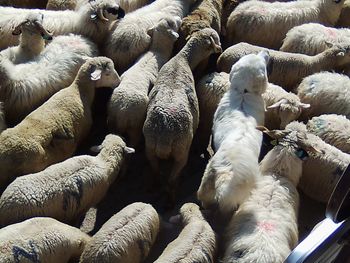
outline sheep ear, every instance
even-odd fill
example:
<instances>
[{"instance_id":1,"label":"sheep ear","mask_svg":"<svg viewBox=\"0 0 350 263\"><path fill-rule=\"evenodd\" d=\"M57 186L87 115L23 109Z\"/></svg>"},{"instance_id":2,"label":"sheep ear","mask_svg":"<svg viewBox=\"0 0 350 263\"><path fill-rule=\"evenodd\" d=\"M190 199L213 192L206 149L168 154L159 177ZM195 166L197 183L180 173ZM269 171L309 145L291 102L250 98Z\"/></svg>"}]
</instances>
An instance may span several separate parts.
<instances>
[{"instance_id":1,"label":"sheep ear","mask_svg":"<svg viewBox=\"0 0 350 263\"><path fill-rule=\"evenodd\" d=\"M124 149L125 153L129 154L134 153L135 153L135 149L130 147L125 147Z\"/></svg>"},{"instance_id":2,"label":"sheep ear","mask_svg":"<svg viewBox=\"0 0 350 263\"><path fill-rule=\"evenodd\" d=\"M101 79L102 71L101 69L95 69L90 75L90 79L94 81L96 81L100 79Z\"/></svg>"},{"instance_id":3,"label":"sheep ear","mask_svg":"<svg viewBox=\"0 0 350 263\"><path fill-rule=\"evenodd\" d=\"M175 38L173 39L178 39L179 38L179 34L175 31L171 29L169 30L170 34Z\"/></svg>"},{"instance_id":4,"label":"sheep ear","mask_svg":"<svg viewBox=\"0 0 350 263\"><path fill-rule=\"evenodd\" d=\"M154 27L151 28L147 30L147 35L148 35L152 38L153 37Z\"/></svg>"},{"instance_id":5,"label":"sheep ear","mask_svg":"<svg viewBox=\"0 0 350 263\"><path fill-rule=\"evenodd\" d=\"M300 103L299 102L299 107L303 109L305 109L310 108L310 104Z\"/></svg>"},{"instance_id":6,"label":"sheep ear","mask_svg":"<svg viewBox=\"0 0 350 263\"><path fill-rule=\"evenodd\" d=\"M222 53L222 49L220 45L216 44L215 40L212 38L214 37L210 37L210 41L213 47L215 52L218 53Z\"/></svg>"},{"instance_id":7,"label":"sheep ear","mask_svg":"<svg viewBox=\"0 0 350 263\"><path fill-rule=\"evenodd\" d=\"M20 35L22 33L21 29L22 23L20 24L16 27L15 28L12 32L12 35Z\"/></svg>"},{"instance_id":8,"label":"sheep ear","mask_svg":"<svg viewBox=\"0 0 350 263\"><path fill-rule=\"evenodd\" d=\"M95 152L93 153L98 153L102 150L102 146L100 145L96 146L92 146L90 149L90 151Z\"/></svg>"},{"instance_id":9,"label":"sheep ear","mask_svg":"<svg viewBox=\"0 0 350 263\"><path fill-rule=\"evenodd\" d=\"M285 104L287 100L284 98L280 100L274 104L271 105L266 108L268 109L272 109L280 107L284 102Z\"/></svg>"},{"instance_id":10,"label":"sheep ear","mask_svg":"<svg viewBox=\"0 0 350 263\"><path fill-rule=\"evenodd\" d=\"M325 41L325 43L328 48L332 48L334 45L334 44L328 41Z\"/></svg>"},{"instance_id":11,"label":"sheep ear","mask_svg":"<svg viewBox=\"0 0 350 263\"><path fill-rule=\"evenodd\" d=\"M268 50L263 50L259 52L258 55L262 57L263 57L266 63L267 66L270 60L270 55Z\"/></svg>"}]
</instances>

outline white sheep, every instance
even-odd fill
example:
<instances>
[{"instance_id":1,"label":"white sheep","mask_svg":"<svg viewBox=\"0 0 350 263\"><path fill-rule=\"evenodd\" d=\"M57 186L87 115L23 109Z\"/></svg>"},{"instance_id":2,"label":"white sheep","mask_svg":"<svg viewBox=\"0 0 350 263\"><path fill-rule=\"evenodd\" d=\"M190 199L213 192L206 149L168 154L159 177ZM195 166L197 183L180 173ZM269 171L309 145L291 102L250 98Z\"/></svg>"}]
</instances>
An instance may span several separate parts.
<instances>
[{"instance_id":1,"label":"white sheep","mask_svg":"<svg viewBox=\"0 0 350 263\"><path fill-rule=\"evenodd\" d=\"M5 115L3 109L3 104L4 103L0 102L0 133L7 128L6 120L5 119Z\"/></svg>"},{"instance_id":2,"label":"white sheep","mask_svg":"<svg viewBox=\"0 0 350 263\"><path fill-rule=\"evenodd\" d=\"M350 133L349 135L350 127L350 120L346 118L346 117L342 115L332 114L327 114L315 117L307 122L307 130L321 138L325 142L336 147L342 151L346 153L350 154Z\"/></svg>"},{"instance_id":3,"label":"white sheep","mask_svg":"<svg viewBox=\"0 0 350 263\"><path fill-rule=\"evenodd\" d=\"M336 45L314 56L310 56L303 54L290 53L286 52L272 50L268 50L271 57L271 73L268 78L270 82L281 86L285 89L289 91L295 88L301 82L303 78L314 73L330 70L341 70L346 66L350 64L350 44L339 45L341 46ZM265 49L261 47L248 44L249 43L239 43L228 48L218 57L217 66L219 71L229 72L233 64L244 55L252 53L256 54L260 51Z\"/></svg>"},{"instance_id":4,"label":"white sheep","mask_svg":"<svg viewBox=\"0 0 350 263\"><path fill-rule=\"evenodd\" d=\"M21 23L13 30L12 35L20 35L19 45L14 47L10 47L0 52L0 58L7 58L15 64L23 63L33 59L37 56L44 50L45 46L45 40L52 40L52 34L45 29L42 24L43 20L43 14L39 13L28 14L25 20Z\"/></svg>"},{"instance_id":5,"label":"white sheep","mask_svg":"<svg viewBox=\"0 0 350 263\"><path fill-rule=\"evenodd\" d=\"M107 39L105 44L103 53L114 61L117 71L121 73L128 69L140 55L148 50L151 42L151 37L147 34L147 30L154 26L161 19L170 15L178 16L182 19L189 11L191 4L196 0L157 0L152 3L127 14L118 24L114 30Z\"/></svg>"},{"instance_id":6,"label":"white sheep","mask_svg":"<svg viewBox=\"0 0 350 263\"><path fill-rule=\"evenodd\" d=\"M86 246L84 252L82 253L79 263L85 263L115 262L126 263L139 263L144 261L153 245L157 237L160 226L160 219L156 210L149 204L138 202L129 205L113 216L107 221L93 237L90 243Z\"/></svg>"},{"instance_id":7,"label":"white sheep","mask_svg":"<svg viewBox=\"0 0 350 263\"><path fill-rule=\"evenodd\" d=\"M101 146L100 153L95 157L86 155L73 157L62 162L50 166L40 172L18 177L5 189L0 198L0 226L16 223L35 216L45 216L54 218L63 222L71 223L82 215L90 208L98 204L105 195L110 185L114 182L118 175L124 160L126 154L134 152L134 149L127 147L120 137L115 135L107 135ZM36 200L33 204L32 200Z\"/></svg>"},{"instance_id":8,"label":"white sheep","mask_svg":"<svg viewBox=\"0 0 350 263\"><path fill-rule=\"evenodd\" d=\"M58 36L49 44L45 48L42 53L31 60L20 64L14 64L9 60L0 57L0 98L4 103L4 108L7 121L11 124L16 124L31 112L47 100L52 95L56 92L70 85L73 81L80 67L85 61L85 57L96 56L98 52L95 44L88 40L80 36L74 35ZM16 57L16 59L22 60L22 57Z\"/></svg>"},{"instance_id":9,"label":"white sheep","mask_svg":"<svg viewBox=\"0 0 350 263\"><path fill-rule=\"evenodd\" d=\"M212 133L213 137L212 139L215 153L208 163L202 178L201 184L197 192L197 197L201 201L204 208L213 209L217 209L224 218L230 215L233 211L240 204L249 196L251 191L255 184L256 177L258 173L258 159L262 141L262 133L255 128L258 125L264 125L264 110L265 106L262 96L268 85L266 66L270 57L266 51L262 51L257 55L251 54L243 57L236 63L232 67L230 74L230 89L225 93L220 102L214 116Z\"/></svg>"},{"instance_id":10,"label":"white sheep","mask_svg":"<svg viewBox=\"0 0 350 263\"><path fill-rule=\"evenodd\" d=\"M299 204L299 196L296 188L299 180L302 175L302 161L310 154L316 152L306 134L287 126L287 129L282 131L276 130L260 129L275 139L277 145L264 157L260 164L260 170L261 176L258 177L256 186L252 191L251 196L244 202L240 206L233 216L228 227L225 231L226 247L224 258L222 262L227 263L236 262L283 263L291 251L298 243L298 227L297 223Z\"/></svg>"},{"instance_id":11,"label":"white sheep","mask_svg":"<svg viewBox=\"0 0 350 263\"><path fill-rule=\"evenodd\" d=\"M180 210L180 215L184 227L176 239L167 245L163 252L154 263L168 263L189 262L203 263L214 262L217 245L216 237L215 233L203 216L197 204L191 203L185 203Z\"/></svg>"},{"instance_id":12,"label":"white sheep","mask_svg":"<svg viewBox=\"0 0 350 263\"><path fill-rule=\"evenodd\" d=\"M143 132L145 139L146 155L156 175L160 176L159 163L159 159L173 159L172 169L168 180L169 192L174 200L174 195L178 176L187 162L188 156L194 133L195 133L198 126L199 117L198 100L196 95L192 70L204 59L213 53L221 52L220 40L218 35L215 30L207 28L199 31L191 37L181 51L166 63L161 69L155 84L149 95L150 101L148 106L146 119L143 128Z\"/></svg>"},{"instance_id":13,"label":"white sheep","mask_svg":"<svg viewBox=\"0 0 350 263\"><path fill-rule=\"evenodd\" d=\"M306 195L319 202L323 203L327 203L329 198L341 175L350 163L350 155L343 152L331 145L326 143L320 138L312 133L308 135L309 140L320 152L309 157L303 164L303 169L302 176L300 180L299 187ZM307 132L306 124L294 122L288 125L292 125L301 131Z\"/></svg>"},{"instance_id":14,"label":"white sheep","mask_svg":"<svg viewBox=\"0 0 350 263\"><path fill-rule=\"evenodd\" d=\"M37 217L22 222L5 227L0 230L0 262L6 263L17 262L66 263L71 262L71 260L77 260L83 251L85 246L92 238L78 229L60 222L54 219L45 217Z\"/></svg>"},{"instance_id":15,"label":"white sheep","mask_svg":"<svg viewBox=\"0 0 350 263\"><path fill-rule=\"evenodd\" d=\"M88 135L92 122L92 116L91 109L95 94L95 88L102 87L116 87L120 82L118 73L114 69L113 63L110 59L103 57L94 57L96 58L90 59L81 66L73 83L68 87L59 91L42 105L31 113L20 123L12 128L8 128L0 134L0 187L4 186L17 177L21 175L40 171L50 165L61 161L71 156L75 152L77 145Z\"/></svg>"},{"instance_id":16,"label":"white sheep","mask_svg":"<svg viewBox=\"0 0 350 263\"><path fill-rule=\"evenodd\" d=\"M163 19L156 25L147 32L152 38L150 50L143 55L132 67L122 74L120 85L114 90L108 105L108 116L107 120L110 129L121 134L127 134L131 146L136 147L142 137L142 128L146 117L146 113L149 100L148 95L156 80L160 69L170 58L173 49L173 45L178 37L177 31L182 19L178 17L174 18L172 16Z\"/></svg>"},{"instance_id":17,"label":"white sheep","mask_svg":"<svg viewBox=\"0 0 350 263\"><path fill-rule=\"evenodd\" d=\"M61 11L42 10L34 9L20 9L8 7L0 7L0 26L2 29L0 32L0 37L2 41L0 43L0 50L9 47L7 46L17 45L19 41L19 37L12 34L13 29L21 23L28 14L40 12L44 15L43 26L55 36L71 33L83 35L98 44L102 44L109 33L111 25L117 20L124 16L124 10L121 9L115 0L94 0L89 2L76 11L69 10Z\"/></svg>"},{"instance_id":18,"label":"white sheep","mask_svg":"<svg viewBox=\"0 0 350 263\"><path fill-rule=\"evenodd\" d=\"M303 79L297 89L297 94L302 102L310 104L312 106L303 112L300 117L301 120L307 120L314 116L318 116L322 114L328 114L332 113L347 116L345 117L350 118L350 79L348 76L340 74L328 72L323 72L314 74Z\"/></svg>"},{"instance_id":19,"label":"white sheep","mask_svg":"<svg viewBox=\"0 0 350 263\"><path fill-rule=\"evenodd\" d=\"M327 27L323 25L316 23L308 23L295 27L288 31L281 47L280 50L285 52L300 53L310 55L315 55L320 53L329 48L330 44L335 44L350 43L350 29L344 28L339 28Z\"/></svg>"},{"instance_id":20,"label":"white sheep","mask_svg":"<svg viewBox=\"0 0 350 263\"><path fill-rule=\"evenodd\" d=\"M319 23L331 26L335 25L340 15L344 0L325 0L303 1L279 2L275 2L271 3L262 1L252 0L240 4L231 14L228 19L226 29L229 43L245 42L264 47L274 49L279 49L286 34L293 27L306 23L312 22ZM269 34L268 38L265 34Z\"/></svg>"}]
</instances>

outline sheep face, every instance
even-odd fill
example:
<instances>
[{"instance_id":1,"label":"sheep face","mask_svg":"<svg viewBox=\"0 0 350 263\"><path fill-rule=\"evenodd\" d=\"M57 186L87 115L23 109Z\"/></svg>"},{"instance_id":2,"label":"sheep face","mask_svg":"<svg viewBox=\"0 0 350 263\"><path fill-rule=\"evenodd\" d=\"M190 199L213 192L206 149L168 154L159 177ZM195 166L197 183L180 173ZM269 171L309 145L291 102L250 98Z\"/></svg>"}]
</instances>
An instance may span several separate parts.
<instances>
[{"instance_id":1,"label":"sheep face","mask_svg":"<svg viewBox=\"0 0 350 263\"><path fill-rule=\"evenodd\" d=\"M116 135L110 134L106 136L106 137L101 145L92 147L91 150L94 152L98 153L102 151L104 149L114 149L115 151L119 151L120 148L125 154L134 153L135 151L133 148L129 147L128 148L122 138Z\"/></svg>"},{"instance_id":2,"label":"sheep face","mask_svg":"<svg viewBox=\"0 0 350 263\"><path fill-rule=\"evenodd\" d=\"M91 8L91 12L90 17L93 21L98 19L102 21L108 22L109 21L114 21L122 18L125 16L125 12L119 5L119 0L118 2L114 0L100 0L102 1L96 0L92 0L91 2L90 0Z\"/></svg>"},{"instance_id":3,"label":"sheep face","mask_svg":"<svg viewBox=\"0 0 350 263\"><path fill-rule=\"evenodd\" d=\"M95 82L95 87L114 87L118 86L120 82L120 78L119 75L114 68L114 65L112 60L106 57L95 57L86 62L87 63L88 71L90 75L90 79Z\"/></svg>"},{"instance_id":4,"label":"sheep face","mask_svg":"<svg viewBox=\"0 0 350 263\"><path fill-rule=\"evenodd\" d=\"M158 23L158 24L153 27L147 31L147 34L152 37L156 36L155 35L154 32L155 32L161 36L167 36L171 38L174 42L178 39L179 35L177 32L179 28L181 23L181 19L178 15L174 17L169 17L161 19Z\"/></svg>"},{"instance_id":5,"label":"sheep face","mask_svg":"<svg viewBox=\"0 0 350 263\"><path fill-rule=\"evenodd\" d=\"M12 34L15 35L19 35L23 33L31 35L41 35L43 39L48 40L52 40L52 34L43 27L43 21L44 15L40 13L36 13L34 14L29 14L24 21L17 26L13 31Z\"/></svg>"},{"instance_id":6,"label":"sheep face","mask_svg":"<svg viewBox=\"0 0 350 263\"><path fill-rule=\"evenodd\" d=\"M221 53L222 51L220 39L218 33L213 29L209 28L205 28L193 34L189 41L198 43L198 46L201 46L203 51L207 51L206 53L212 54L213 53ZM204 53L203 56L204 58Z\"/></svg>"},{"instance_id":7,"label":"sheep face","mask_svg":"<svg viewBox=\"0 0 350 263\"><path fill-rule=\"evenodd\" d=\"M299 100L293 100L285 98L270 106L266 108L269 110L273 110L277 111L277 116L279 117L280 123L280 128L283 129L287 126L286 125L295 120L299 117L303 109L309 108L310 104L301 103Z\"/></svg>"},{"instance_id":8,"label":"sheep face","mask_svg":"<svg viewBox=\"0 0 350 263\"><path fill-rule=\"evenodd\" d=\"M233 65L231 69L229 78L231 83L231 88L236 89L240 93L244 94L245 93L261 94L264 93L268 84L267 71L267 66L269 62L270 57L268 51L260 51L257 55L251 54L244 56L240 59Z\"/></svg>"},{"instance_id":9,"label":"sheep face","mask_svg":"<svg viewBox=\"0 0 350 263\"><path fill-rule=\"evenodd\" d=\"M337 45L331 49L335 50L334 51L335 56L337 61L337 66L340 67L346 66L346 65L350 63L350 45L341 46Z\"/></svg>"}]
</instances>

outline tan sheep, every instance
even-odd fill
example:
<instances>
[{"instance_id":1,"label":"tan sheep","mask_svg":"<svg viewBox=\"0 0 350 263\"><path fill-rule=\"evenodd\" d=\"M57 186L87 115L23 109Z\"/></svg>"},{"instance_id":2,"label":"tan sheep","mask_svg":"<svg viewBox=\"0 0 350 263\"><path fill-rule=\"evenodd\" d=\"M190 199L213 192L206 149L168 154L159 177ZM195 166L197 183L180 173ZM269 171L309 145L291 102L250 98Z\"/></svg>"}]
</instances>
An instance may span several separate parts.
<instances>
[{"instance_id":1,"label":"tan sheep","mask_svg":"<svg viewBox=\"0 0 350 263\"><path fill-rule=\"evenodd\" d=\"M149 204L139 202L129 205L113 216L107 221L93 237L91 241L86 247L80 258L80 263L107 263L111 262L126 263L140 263L144 261L155 241L159 231L160 221L157 211Z\"/></svg>"},{"instance_id":2,"label":"tan sheep","mask_svg":"<svg viewBox=\"0 0 350 263\"><path fill-rule=\"evenodd\" d=\"M142 128L146 117L146 113L149 100L148 95L156 80L160 69L170 58L174 43L178 37L177 31L182 19L178 17L169 16L168 18L161 19L159 23L149 30L148 33L152 38L150 50L143 55L132 67L122 74L120 85L114 90L108 106L108 125L111 131L115 131L121 134L127 134L129 143L132 147L136 147L142 137Z\"/></svg>"},{"instance_id":3,"label":"tan sheep","mask_svg":"<svg viewBox=\"0 0 350 263\"><path fill-rule=\"evenodd\" d=\"M184 227L177 238L168 245L158 259L153 263L179 263L177 262L189 263L193 262L200 263L205 263L214 262L217 245L216 236L214 231L204 218L198 206L192 203L185 203L180 210L180 214Z\"/></svg>"},{"instance_id":4,"label":"tan sheep","mask_svg":"<svg viewBox=\"0 0 350 263\"><path fill-rule=\"evenodd\" d=\"M50 263L67 263L72 261L70 260L78 259L87 243L91 240L91 237L74 227L65 224L51 218L43 217L36 217L22 222L5 227L0 230L0 262L5 263L21 262Z\"/></svg>"},{"instance_id":5,"label":"tan sheep","mask_svg":"<svg viewBox=\"0 0 350 263\"><path fill-rule=\"evenodd\" d=\"M150 102L147 111L146 120L143 127L143 132L145 137L146 153L148 159L155 173L159 176L159 159L173 159L173 164L170 176L168 180L168 184L171 195L174 199L176 181L187 161L190 148L194 134L198 126L199 116L198 100L195 90L192 70L204 59L214 52L221 52L219 36L214 29L202 29L192 36L182 50L161 68L157 79L155 85L150 93Z\"/></svg>"},{"instance_id":6,"label":"tan sheep","mask_svg":"<svg viewBox=\"0 0 350 263\"><path fill-rule=\"evenodd\" d=\"M101 146L99 147L100 153L95 157L86 155L74 157L48 167L44 170L40 172L19 177L6 188L0 198L0 226L16 223L29 218L37 216L45 216L54 218L63 222L73 223L90 208L98 204L105 195L108 190L110 185L114 182L118 175L124 160L126 154L134 152L134 149L127 147L121 138L115 135L107 135Z\"/></svg>"},{"instance_id":7,"label":"tan sheep","mask_svg":"<svg viewBox=\"0 0 350 263\"><path fill-rule=\"evenodd\" d=\"M4 186L17 177L21 175L40 171L52 164L63 160L71 156L75 151L77 146L87 135L92 124L91 108L95 93L95 88L100 87L113 87L119 84L119 75L114 69L113 63L110 59L103 57L98 57L90 59L82 65L73 83L68 87L59 91L41 106L31 113L20 123L15 127L7 129L0 134L0 187Z\"/></svg>"},{"instance_id":8,"label":"tan sheep","mask_svg":"<svg viewBox=\"0 0 350 263\"><path fill-rule=\"evenodd\" d=\"M310 56L302 54L290 53L268 49L271 57L272 68L271 73L269 76L269 81L280 86L289 91L295 88L301 82L303 78L314 73L321 72L319 71L341 70L346 66L350 64L350 45L336 45L315 56ZM230 72L232 65L244 55L252 53L256 54L265 48L241 42L226 49L218 58L217 65L219 71Z\"/></svg>"}]
</instances>

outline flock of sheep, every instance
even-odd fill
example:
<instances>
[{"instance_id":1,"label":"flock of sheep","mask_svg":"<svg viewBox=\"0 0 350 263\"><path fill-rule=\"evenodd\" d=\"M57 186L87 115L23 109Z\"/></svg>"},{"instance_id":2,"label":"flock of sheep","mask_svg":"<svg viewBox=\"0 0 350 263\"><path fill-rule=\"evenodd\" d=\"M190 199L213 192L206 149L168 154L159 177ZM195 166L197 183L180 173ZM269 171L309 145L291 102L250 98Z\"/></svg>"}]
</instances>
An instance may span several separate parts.
<instances>
[{"instance_id":1,"label":"flock of sheep","mask_svg":"<svg viewBox=\"0 0 350 263\"><path fill-rule=\"evenodd\" d=\"M0 0L0 262L131 262L144 262L160 238L159 234L167 227L181 226L180 233L159 252L154 262L246 262L283 262L299 241L298 225L299 191L320 203L327 202L340 176L350 162L350 30L350 0L303 0L284 2L221 0ZM151 172L147 185L153 192L164 191L169 207L174 207L185 168L191 155L204 155L208 160L193 200L182 205L178 214L165 220L152 205L140 202L131 203L114 215L92 236L75 227L81 216L101 202L118 178L128 177L128 167L133 165L134 152L146 155ZM113 90L103 106L106 117L101 116L104 139L100 145L83 152L97 155L79 155L84 144L89 146L92 130L98 126L94 105L98 91L108 87Z\"/></svg>"}]
</instances>

